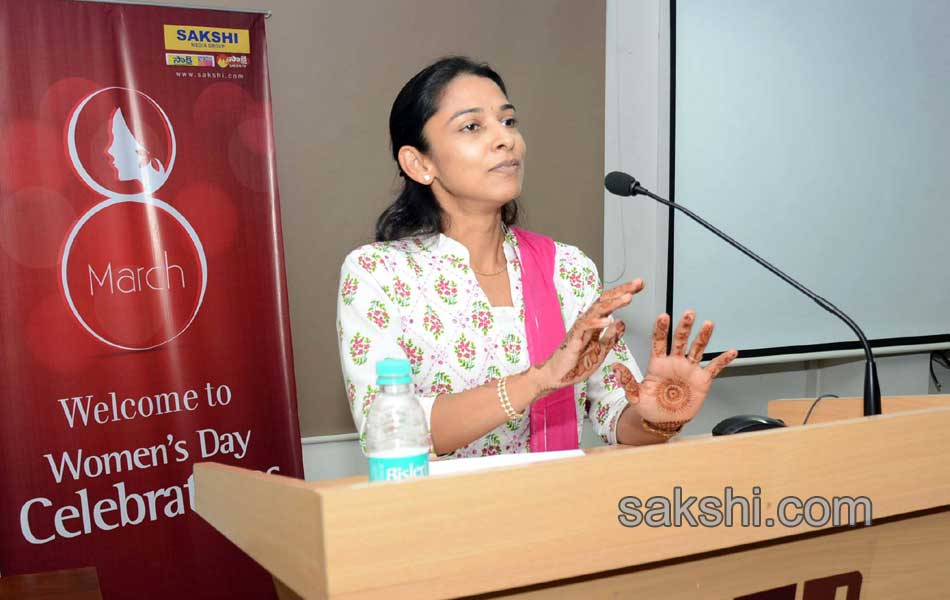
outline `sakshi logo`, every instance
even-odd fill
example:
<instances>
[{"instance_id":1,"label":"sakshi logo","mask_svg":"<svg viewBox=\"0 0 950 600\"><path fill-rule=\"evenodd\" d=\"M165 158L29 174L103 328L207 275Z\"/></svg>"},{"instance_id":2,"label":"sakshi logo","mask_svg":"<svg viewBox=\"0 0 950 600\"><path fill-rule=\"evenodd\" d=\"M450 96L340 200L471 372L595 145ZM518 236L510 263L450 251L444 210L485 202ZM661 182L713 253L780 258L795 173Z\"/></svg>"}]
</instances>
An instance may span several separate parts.
<instances>
[{"instance_id":1,"label":"sakshi logo","mask_svg":"<svg viewBox=\"0 0 950 600\"><path fill-rule=\"evenodd\" d=\"M196 67L213 68L215 61L214 57L210 55L180 54L171 53L165 53L166 65L171 66L185 66Z\"/></svg>"},{"instance_id":2,"label":"sakshi logo","mask_svg":"<svg viewBox=\"0 0 950 600\"><path fill-rule=\"evenodd\" d=\"M164 25L165 50L193 51L214 51L250 54L249 30L177 25Z\"/></svg>"},{"instance_id":3,"label":"sakshi logo","mask_svg":"<svg viewBox=\"0 0 950 600\"><path fill-rule=\"evenodd\" d=\"M235 68L247 68L248 64L248 56L242 56L222 54L218 54L216 57L217 66L221 68L226 68L230 67Z\"/></svg>"}]
</instances>

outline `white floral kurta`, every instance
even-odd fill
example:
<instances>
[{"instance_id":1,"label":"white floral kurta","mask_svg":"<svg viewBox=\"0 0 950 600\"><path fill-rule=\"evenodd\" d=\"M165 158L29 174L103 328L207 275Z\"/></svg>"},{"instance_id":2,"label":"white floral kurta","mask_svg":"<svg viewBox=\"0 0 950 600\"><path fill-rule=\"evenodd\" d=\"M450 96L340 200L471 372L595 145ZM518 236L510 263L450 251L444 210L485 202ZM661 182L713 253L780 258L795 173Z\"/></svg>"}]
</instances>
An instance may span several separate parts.
<instances>
[{"instance_id":1,"label":"white floral kurta","mask_svg":"<svg viewBox=\"0 0 950 600\"><path fill-rule=\"evenodd\" d=\"M377 393L375 363L386 357L407 358L410 362L415 394L424 408L428 423L437 394L465 391L502 376L519 373L530 367L524 324L524 307L517 240L509 231L504 242L513 307L492 307L470 268L468 251L461 243L443 234L365 245L348 254L341 269L337 326L342 366L349 405L365 449L364 420ZM627 403L622 389L618 387L608 365L623 361L639 381L643 377L622 339L613 349L599 370L575 387L579 441L586 410L596 432L606 443L615 444L618 416ZM602 291L594 263L575 246L556 243L555 281L566 331ZM508 422L450 455L460 457L530 452L530 407L523 418Z\"/></svg>"}]
</instances>

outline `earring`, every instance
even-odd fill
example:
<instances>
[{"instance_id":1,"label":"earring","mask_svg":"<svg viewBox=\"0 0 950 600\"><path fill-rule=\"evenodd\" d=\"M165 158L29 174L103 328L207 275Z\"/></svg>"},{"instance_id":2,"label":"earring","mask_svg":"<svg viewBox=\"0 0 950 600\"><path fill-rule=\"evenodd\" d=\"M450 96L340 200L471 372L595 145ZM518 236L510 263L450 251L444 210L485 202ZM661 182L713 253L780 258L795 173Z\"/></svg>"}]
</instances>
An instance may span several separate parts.
<instances>
[{"instance_id":1,"label":"earring","mask_svg":"<svg viewBox=\"0 0 950 600\"><path fill-rule=\"evenodd\" d=\"M430 181L431 177L429 175L425 175L424 178L424 179L426 182Z\"/></svg>"}]
</instances>

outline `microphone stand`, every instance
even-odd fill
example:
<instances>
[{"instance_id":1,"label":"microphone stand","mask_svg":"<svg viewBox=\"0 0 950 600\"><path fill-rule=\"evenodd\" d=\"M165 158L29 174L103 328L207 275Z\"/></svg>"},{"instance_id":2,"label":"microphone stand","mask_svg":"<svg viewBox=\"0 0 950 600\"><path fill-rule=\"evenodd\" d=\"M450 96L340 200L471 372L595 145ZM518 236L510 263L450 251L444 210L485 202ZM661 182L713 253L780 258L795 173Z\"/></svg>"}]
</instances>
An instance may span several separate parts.
<instances>
[{"instance_id":1,"label":"microphone stand","mask_svg":"<svg viewBox=\"0 0 950 600\"><path fill-rule=\"evenodd\" d=\"M881 395L876 366L870 344L860 327L847 315L827 300L816 294L779 269L690 210L678 204L669 201L653 193L641 186L639 182L631 177L630 195L645 195L660 203L682 212L761 265L806 296L811 299L822 308L844 321L858 337L863 347L866 359L863 406L864 416L881 415Z\"/></svg>"}]
</instances>

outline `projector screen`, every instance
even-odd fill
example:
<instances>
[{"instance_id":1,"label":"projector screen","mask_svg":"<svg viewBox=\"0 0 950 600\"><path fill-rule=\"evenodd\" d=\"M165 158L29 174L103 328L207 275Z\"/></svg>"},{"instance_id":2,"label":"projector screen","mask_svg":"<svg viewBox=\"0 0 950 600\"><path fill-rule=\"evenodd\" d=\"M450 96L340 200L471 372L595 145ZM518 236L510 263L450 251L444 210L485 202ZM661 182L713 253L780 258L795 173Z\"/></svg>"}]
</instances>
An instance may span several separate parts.
<instances>
[{"instance_id":1,"label":"projector screen","mask_svg":"<svg viewBox=\"0 0 950 600\"><path fill-rule=\"evenodd\" d=\"M672 0L671 191L674 201L690 208L849 314L876 346L915 345L950 341L950 268L944 259L950 252L950 3L945 0L727 0ZM797 291L682 214L676 213L672 221L669 303L676 317L689 307L718 324L709 353L736 347L747 357L857 348L852 330Z\"/></svg>"}]
</instances>

